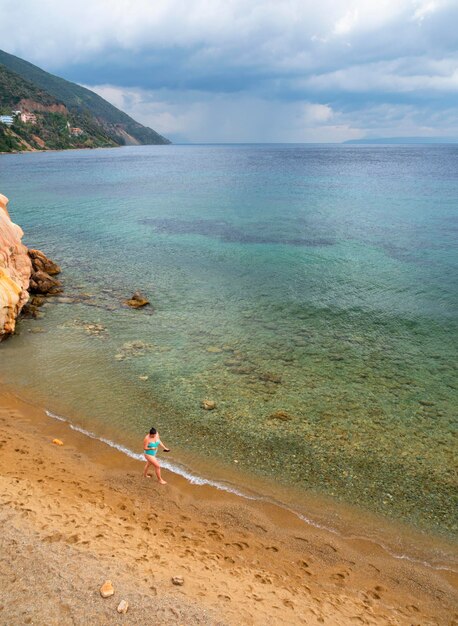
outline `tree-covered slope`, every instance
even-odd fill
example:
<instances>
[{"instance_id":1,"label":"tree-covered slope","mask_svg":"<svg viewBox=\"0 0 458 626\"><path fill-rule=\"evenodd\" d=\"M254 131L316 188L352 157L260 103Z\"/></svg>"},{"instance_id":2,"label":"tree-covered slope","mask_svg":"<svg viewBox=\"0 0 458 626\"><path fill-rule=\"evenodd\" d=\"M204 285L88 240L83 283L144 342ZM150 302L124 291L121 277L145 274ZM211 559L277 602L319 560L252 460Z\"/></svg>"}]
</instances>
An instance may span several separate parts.
<instances>
[{"instance_id":1,"label":"tree-covered slope","mask_svg":"<svg viewBox=\"0 0 458 626\"><path fill-rule=\"evenodd\" d=\"M0 64L0 110L8 115L11 108L16 108L20 101L25 99L35 101L47 105L51 105L57 103L57 99L30 82L25 80L17 74L9 70L4 66Z\"/></svg>"},{"instance_id":2,"label":"tree-covered slope","mask_svg":"<svg viewBox=\"0 0 458 626\"><path fill-rule=\"evenodd\" d=\"M0 50L0 63L8 69L65 104L70 112L93 116L96 123L102 127L105 133L118 144L124 144L126 140L126 134L132 138L132 143L147 144L169 144L168 140L153 130L140 124L93 92L76 84L51 74L24 60Z\"/></svg>"},{"instance_id":3,"label":"tree-covered slope","mask_svg":"<svg viewBox=\"0 0 458 626\"><path fill-rule=\"evenodd\" d=\"M0 114L9 115L16 109L35 113L35 123L23 123L19 116L15 116L13 126L7 126L0 122L0 152L5 152L30 150L108 147L119 145L119 142L115 142L95 120L92 116L82 113L69 111L64 103L40 88L0 64ZM70 127L81 127L85 131L79 136L73 136L70 131Z\"/></svg>"}]
</instances>

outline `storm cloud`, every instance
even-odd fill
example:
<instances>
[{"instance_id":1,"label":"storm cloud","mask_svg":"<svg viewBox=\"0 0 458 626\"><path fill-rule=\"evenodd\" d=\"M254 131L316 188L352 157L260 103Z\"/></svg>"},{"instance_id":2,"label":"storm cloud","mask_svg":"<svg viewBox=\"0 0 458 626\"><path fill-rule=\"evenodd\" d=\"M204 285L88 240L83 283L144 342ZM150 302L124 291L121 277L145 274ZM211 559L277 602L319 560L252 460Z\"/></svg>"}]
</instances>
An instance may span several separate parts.
<instances>
[{"instance_id":1,"label":"storm cloud","mask_svg":"<svg viewBox=\"0 0 458 626\"><path fill-rule=\"evenodd\" d=\"M2 48L68 79L88 86L144 123L177 141L333 141L369 136L458 136L458 115L456 109L458 90L458 3L454 0L323 0L319 3L302 0L135 0L92 0L69 4L54 0L16 2L0 0L3 27Z\"/></svg>"}]
</instances>

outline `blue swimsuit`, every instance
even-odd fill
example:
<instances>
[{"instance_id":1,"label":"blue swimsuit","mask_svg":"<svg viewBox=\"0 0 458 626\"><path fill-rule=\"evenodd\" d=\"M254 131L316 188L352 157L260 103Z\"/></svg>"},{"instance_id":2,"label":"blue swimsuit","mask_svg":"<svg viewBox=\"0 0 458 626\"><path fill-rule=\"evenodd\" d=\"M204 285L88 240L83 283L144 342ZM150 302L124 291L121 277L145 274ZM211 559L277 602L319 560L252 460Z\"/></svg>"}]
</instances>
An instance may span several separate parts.
<instances>
[{"instance_id":1,"label":"blue swimsuit","mask_svg":"<svg viewBox=\"0 0 458 626\"><path fill-rule=\"evenodd\" d=\"M147 445L147 449L144 450L144 454L152 456L156 456L160 444L160 440L158 440L154 442L149 442Z\"/></svg>"}]
</instances>

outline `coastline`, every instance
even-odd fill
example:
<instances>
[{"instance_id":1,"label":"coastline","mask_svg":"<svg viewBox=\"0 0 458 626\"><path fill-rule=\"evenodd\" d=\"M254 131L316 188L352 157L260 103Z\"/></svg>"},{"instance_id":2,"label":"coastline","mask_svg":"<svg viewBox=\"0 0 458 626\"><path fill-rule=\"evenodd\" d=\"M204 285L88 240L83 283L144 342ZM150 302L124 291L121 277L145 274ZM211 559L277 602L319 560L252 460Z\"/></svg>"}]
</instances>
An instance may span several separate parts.
<instances>
[{"instance_id":1,"label":"coastline","mask_svg":"<svg viewBox=\"0 0 458 626\"><path fill-rule=\"evenodd\" d=\"M308 523L270 503L247 499L204 485L193 485L179 475L163 470L169 484L162 488L156 482L142 480L140 462L47 416L43 407L32 406L2 385L0 404L2 508L3 533L2 542L3 563L1 624L26 622L30 616L35 624L122 623L115 609L122 597L130 602L128 621L175 624L302 624L357 624L452 624L457 602L458 573L392 557L367 539L346 538ZM103 601L98 590L106 578L113 581L115 597ZM183 576L184 586L174 586L171 582L172 576ZM62 439L64 446L51 445L54 438Z\"/></svg>"}]
</instances>

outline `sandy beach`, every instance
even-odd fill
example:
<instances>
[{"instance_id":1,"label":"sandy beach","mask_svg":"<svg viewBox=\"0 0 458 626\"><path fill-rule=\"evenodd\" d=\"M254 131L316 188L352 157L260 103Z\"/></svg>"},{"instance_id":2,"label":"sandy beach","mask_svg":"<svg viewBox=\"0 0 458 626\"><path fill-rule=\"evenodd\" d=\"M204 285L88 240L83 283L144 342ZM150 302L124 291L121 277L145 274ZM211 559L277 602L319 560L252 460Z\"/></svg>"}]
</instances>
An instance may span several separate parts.
<instances>
[{"instance_id":1,"label":"sandy beach","mask_svg":"<svg viewBox=\"0 0 458 626\"><path fill-rule=\"evenodd\" d=\"M167 486L141 478L142 464L49 418L42 408L29 405L10 390L3 389L0 396L0 447L1 515L0 625L25 624L49 625L82 624L262 624L330 624L451 625L457 623L457 574L393 558L373 545L343 539L262 505L213 488L191 485L182 478L164 470ZM113 596L103 600L98 589L108 579L116 590ZM128 613L120 616L116 609L122 599L129 601ZM172 577L182 577L183 585L173 584ZM52 444L54 438L62 440L63 446Z\"/></svg>"}]
</instances>

